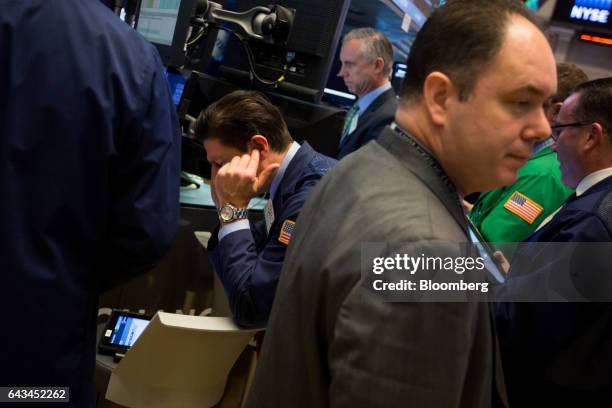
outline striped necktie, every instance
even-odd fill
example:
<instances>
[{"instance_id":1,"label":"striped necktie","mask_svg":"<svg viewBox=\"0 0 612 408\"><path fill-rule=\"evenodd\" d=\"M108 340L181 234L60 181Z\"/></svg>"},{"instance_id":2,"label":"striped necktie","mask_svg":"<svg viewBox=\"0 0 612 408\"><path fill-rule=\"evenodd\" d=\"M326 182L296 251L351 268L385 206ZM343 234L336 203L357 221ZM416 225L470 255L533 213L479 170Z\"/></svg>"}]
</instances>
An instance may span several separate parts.
<instances>
[{"instance_id":1,"label":"striped necktie","mask_svg":"<svg viewBox=\"0 0 612 408\"><path fill-rule=\"evenodd\" d=\"M339 144L342 145L348 135L353 131L356 126L356 122L354 126L352 122L356 121L359 110L359 106L356 102L347 112Z\"/></svg>"}]
</instances>

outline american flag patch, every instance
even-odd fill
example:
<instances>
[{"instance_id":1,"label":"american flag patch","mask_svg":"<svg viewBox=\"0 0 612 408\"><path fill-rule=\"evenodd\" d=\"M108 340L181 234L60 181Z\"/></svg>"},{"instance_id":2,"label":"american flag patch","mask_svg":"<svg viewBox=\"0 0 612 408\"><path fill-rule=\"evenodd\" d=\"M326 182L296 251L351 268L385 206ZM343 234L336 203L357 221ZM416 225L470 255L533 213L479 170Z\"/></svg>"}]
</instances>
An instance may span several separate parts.
<instances>
[{"instance_id":1,"label":"american flag patch","mask_svg":"<svg viewBox=\"0 0 612 408\"><path fill-rule=\"evenodd\" d=\"M284 243L282 244L288 245L289 242L292 234L295 228L295 222L290 220L285 220L283 224L282 225L280 233L278 238L279 242Z\"/></svg>"},{"instance_id":2,"label":"american flag patch","mask_svg":"<svg viewBox=\"0 0 612 408\"><path fill-rule=\"evenodd\" d=\"M504 205L507 210L518 216L530 224L532 224L539 215L543 211L543 207L533 201L524 195L516 191L512 195Z\"/></svg>"}]
</instances>

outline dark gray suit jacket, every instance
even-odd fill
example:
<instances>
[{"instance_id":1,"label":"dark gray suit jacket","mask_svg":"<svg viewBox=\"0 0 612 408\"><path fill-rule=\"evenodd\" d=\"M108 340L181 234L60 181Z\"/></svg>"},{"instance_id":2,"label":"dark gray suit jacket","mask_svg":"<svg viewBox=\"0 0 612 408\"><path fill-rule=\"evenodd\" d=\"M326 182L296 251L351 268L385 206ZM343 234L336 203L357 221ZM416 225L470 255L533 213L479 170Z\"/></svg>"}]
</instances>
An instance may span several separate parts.
<instances>
[{"instance_id":1,"label":"dark gray suit jacket","mask_svg":"<svg viewBox=\"0 0 612 408\"><path fill-rule=\"evenodd\" d=\"M248 407L397 407L404 406L442 408L486 408L505 405L505 391L489 303L386 303L361 287L361 245L365 242L413 242L416 249L438 242L467 242L466 221L457 194L440 170L435 170L435 161L419 151L407 137L387 128L378 139L338 164L313 190L303 209L286 256Z\"/></svg>"},{"instance_id":2,"label":"dark gray suit jacket","mask_svg":"<svg viewBox=\"0 0 612 408\"><path fill-rule=\"evenodd\" d=\"M337 159L341 159L345 156L353 152L379 136L383 129L393 121L397 105L397 99L393 89L389 89L377 97L359 117L357 126L354 131L347 136L338 147Z\"/></svg>"}]
</instances>

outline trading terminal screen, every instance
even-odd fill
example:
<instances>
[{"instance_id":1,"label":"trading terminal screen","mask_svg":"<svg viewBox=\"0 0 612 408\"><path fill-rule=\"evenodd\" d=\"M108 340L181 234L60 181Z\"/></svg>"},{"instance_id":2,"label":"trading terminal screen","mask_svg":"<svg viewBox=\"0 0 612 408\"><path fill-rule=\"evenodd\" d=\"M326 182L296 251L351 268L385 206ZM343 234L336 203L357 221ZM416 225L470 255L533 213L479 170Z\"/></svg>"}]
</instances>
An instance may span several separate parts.
<instances>
[{"instance_id":1,"label":"trading terminal screen","mask_svg":"<svg viewBox=\"0 0 612 408\"><path fill-rule=\"evenodd\" d=\"M172 45L180 4L180 0L142 0L137 29L148 41L169 46Z\"/></svg>"},{"instance_id":2,"label":"trading terminal screen","mask_svg":"<svg viewBox=\"0 0 612 408\"><path fill-rule=\"evenodd\" d=\"M181 97L185 87L186 79L179 73L174 73L167 70L165 72L166 79L168 83L174 104L178 107L180 103Z\"/></svg>"},{"instance_id":3,"label":"trading terminal screen","mask_svg":"<svg viewBox=\"0 0 612 408\"><path fill-rule=\"evenodd\" d=\"M110 343L127 347L131 347L144 330L149 323L149 320L136 318L128 316L120 316L118 319L114 329Z\"/></svg>"}]
</instances>

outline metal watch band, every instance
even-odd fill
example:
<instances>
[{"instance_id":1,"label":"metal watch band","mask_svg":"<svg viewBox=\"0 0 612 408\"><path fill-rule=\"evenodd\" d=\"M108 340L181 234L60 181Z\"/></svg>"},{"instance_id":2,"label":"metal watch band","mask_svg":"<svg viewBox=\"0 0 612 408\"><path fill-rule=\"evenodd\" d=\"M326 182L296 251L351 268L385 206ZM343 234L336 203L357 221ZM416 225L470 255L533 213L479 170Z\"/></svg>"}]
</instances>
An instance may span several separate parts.
<instances>
[{"instance_id":1,"label":"metal watch band","mask_svg":"<svg viewBox=\"0 0 612 408\"><path fill-rule=\"evenodd\" d=\"M234 213L234 219L238 220L240 219L244 219L248 218L248 209L246 208L235 208Z\"/></svg>"},{"instance_id":2,"label":"metal watch band","mask_svg":"<svg viewBox=\"0 0 612 408\"><path fill-rule=\"evenodd\" d=\"M247 219L248 215L248 208L238 208L228 203L224 203L221 207L218 211L219 211L219 220L224 223L232 222L238 220Z\"/></svg>"}]
</instances>

